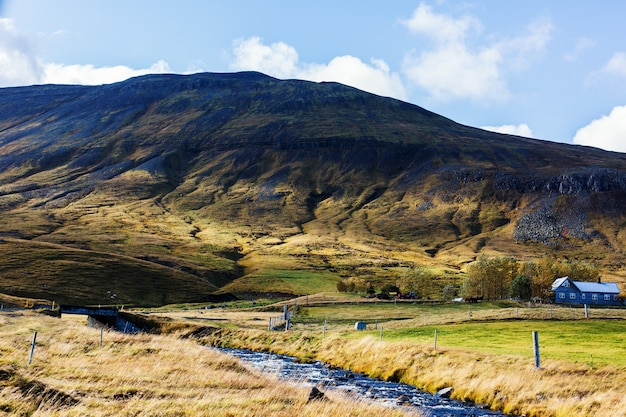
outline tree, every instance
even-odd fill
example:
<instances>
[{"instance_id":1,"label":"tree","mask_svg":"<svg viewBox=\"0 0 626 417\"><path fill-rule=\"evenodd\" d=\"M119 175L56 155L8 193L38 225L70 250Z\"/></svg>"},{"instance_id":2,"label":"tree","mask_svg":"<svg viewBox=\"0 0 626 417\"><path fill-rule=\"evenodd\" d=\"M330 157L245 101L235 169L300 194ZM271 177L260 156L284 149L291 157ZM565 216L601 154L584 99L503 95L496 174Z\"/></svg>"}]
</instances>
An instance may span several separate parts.
<instances>
[{"instance_id":1,"label":"tree","mask_svg":"<svg viewBox=\"0 0 626 417\"><path fill-rule=\"evenodd\" d=\"M507 298L510 284L518 274L519 266L518 261L511 257L492 257L482 254L475 262L469 265L468 270L468 276L464 282L464 293L465 297L483 297L488 300L493 300Z\"/></svg>"},{"instance_id":2,"label":"tree","mask_svg":"<svg viewBox=\"0 0 626 417\"><path fill-rule=\"evenodd\" d=\"M396 285L391 284L387 284L381 288L380 293L383 294L388 295L391 293L396 293L400 290L399 289Z\"/></svg>"},{"instance_id":3,"label":"tree","mask_svg":"<svg viewBox=\"0 0 626 417\"><path fill-rule=\"evenodd\" d=\"M518 275L511 283L509 291L510 298L517 298L523 300L530 300L533 290L532 286L532 282L528 276L524 275Z\"/></svg>"},{"instance_id":4,"label":"tree","mask_svg":"<svg viewBox=\"0 0 626 417\"><path fill-rule=\"evenodd\" d=\"M355 277L351 277L341 281L337 283L337 289L339 292L360 293L366 293L371 286L370 282L364 281L363 279Z\"/></svg>"},{"instance_id":5,"label":"tree","mask_svg":"<svg viewBox=\"0 0 626 417\"><path fill-rule=\"evenodd\" d=\"M537 296L547 298L551 292L551 287L554 280L561 277L568 276L573 280L580 281L595 281L599 278L600 274L597 266L586 262L574 260L570 261L564 260L557 260L546 255L544 255L541 259L535 262L525 262L520 271L530 278L533 286L533 296Z\"/></svg>"},{"instance_id":6,"label":"tree","mask_svg":"<svg viewBox=\"0 0 626 417\"><path fill-rule=\"evenodd\" d=\"M545 254L542 258L535 262L526 262L522 268L522 273L529 277L532 283L532 293L534 297L548 298L550 294L552 284L561 269L561 266L557 265L554 259L546 255Z\"/></svg>"},{"instance_id":7,"label":"tree","mask_svg":"<svg viewBox=\"0 0 626 417\"><path fill-rule=\"evenodd\" d=\"M431 271L421 266L416 266L414 267L405 269L401 275L397 278L397 286L401 292L406 294L411 292L415 293L417 298L423 298L428 296L431 294L433 286L433 275Z\"/></svg>"},{"instance_id":8,"label":"tree","mask_svg":"<svg viewBox=\"0 0 626 417\"><path fill-rule=\"evenodd\" d=\"M449 284L450 285L446 285L442 290L442 293L443 299L447 301L451 300L458 295L458 291L457 287L454 286Z\"/></svg>"},{"instance_id":9,"label":"tree","mask_svg":"<svg viewBox=\"0 0 626 417\"><path fill-rule=\"evenodd\" d=\"M581 281L597 281L600 276L600 273L597 267L593 264L581 261L572 260L567 263L569 269L567 274L572 280Z\"/></svg>"}]
</instances>

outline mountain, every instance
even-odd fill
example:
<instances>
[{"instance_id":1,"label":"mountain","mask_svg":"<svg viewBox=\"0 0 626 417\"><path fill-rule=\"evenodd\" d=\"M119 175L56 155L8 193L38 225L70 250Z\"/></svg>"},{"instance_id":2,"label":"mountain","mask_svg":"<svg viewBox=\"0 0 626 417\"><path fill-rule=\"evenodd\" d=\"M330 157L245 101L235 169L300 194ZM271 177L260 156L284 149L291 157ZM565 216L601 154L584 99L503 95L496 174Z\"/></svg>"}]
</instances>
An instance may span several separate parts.
<instances>
[{"instance_id":1,"label":"mountain","mask_svg":"<svg viewBox=\"0 0 626 417\"><path fill-rule=\"evenodd\" d=\"M509 255L526 260L549 254L595 262L606 275L622 281L626 216L626 154L499 134L465 126L411 104L374 95L339 84L274 79L259 73L245 72L228 74L151 75L103 86L49 85L0 89L0 257L0 293L78 303L116 303L150 305L209 300L230 294L284 293L299 294L334 289L338 278L358 277L378 285L393 281L403 268L423 264L437 271L441 283L458 283L465 265L481 253Z\"/></svg>"}]
</instances>

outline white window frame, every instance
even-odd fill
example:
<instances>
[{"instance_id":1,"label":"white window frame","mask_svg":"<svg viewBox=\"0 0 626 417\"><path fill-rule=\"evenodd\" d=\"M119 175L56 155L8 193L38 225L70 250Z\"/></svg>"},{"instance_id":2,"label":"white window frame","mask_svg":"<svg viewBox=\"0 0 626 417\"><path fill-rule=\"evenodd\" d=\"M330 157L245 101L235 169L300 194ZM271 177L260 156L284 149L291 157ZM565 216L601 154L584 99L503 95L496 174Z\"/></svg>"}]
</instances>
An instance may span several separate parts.
<instances>
[{"instance_id":1,"label":"white window frame","mask_svg":"<svg viewBox=\"0 0 626 417\"><path fill-rule=\"evenodd\" d=\"M565 299L565 294L564 292L560 292L559 295L559 299Z\"/></svg>"},{"instance_id":2,"label":"white window frame","mask_svg":"<svg viewBox=\"0 0 626 417\"><path fill-rule=\"evenodd\" d=\"M609 294L604 294L604 300L606 301L610 301L611 299L611 295Z\"/></svg>"},{"instance_id":3,"label":"white window frame","mask_svg":"<svg viewBox=\"0 0 626 417\"><path fill-rule=\"evenodd\" d=\"M586 299L586 294L584 293L581 294L581 299L584 299L582 300Z\"/></svg>"},{"instance_id":4,"label":"white window frame","mask_svg":"<svg viewBox=\"0 0 626 417\"><path fill-rule=\"evenodd\" d=\"M569 299L576 299L576 293L572 292L570 292L569 295Z\"/></svg>"},{"instance_id":5,"label":"white window frame","mask_svg":"<svg viewBox=\"0 0 626 417\"><path fill-rule=\"evenodd\" d=\"M598 294L594 293L593 295L592 293L592 300L597 301L598 299Z\"/></svg>"}]
</instances>

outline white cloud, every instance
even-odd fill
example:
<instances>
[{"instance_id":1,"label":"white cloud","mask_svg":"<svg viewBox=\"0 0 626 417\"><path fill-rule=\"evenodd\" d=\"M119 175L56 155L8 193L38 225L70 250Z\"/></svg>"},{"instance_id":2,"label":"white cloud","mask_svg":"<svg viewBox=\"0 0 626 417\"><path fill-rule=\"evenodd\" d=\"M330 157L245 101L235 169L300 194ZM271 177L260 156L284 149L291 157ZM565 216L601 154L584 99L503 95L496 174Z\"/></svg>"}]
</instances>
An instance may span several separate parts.
<instances>
[{"instance_id":1,"label":"white cloud","mask_svg":"<svg viewBox=\"0 0 626 417\"><path fill-rule=\"evenodd\" d=\"M162 60L145 69L134 69L122 65L110 67L96 67L92 65L71 65L41 62L33 52L32 45L28 38L20 34L15 28L14 22L10 19L0 18L0 87L53 83L58 84L79 84L94 85L110 83L124 80L131 77L152 73L158 73L171 72L168 63Z\"/></svg>"},{"instance_id":2,"label":"white cloud","mask_svg":"<svg viewBox=\"0 0 626 417\"><path fill-rule=\"evenodd\" d=\"M17 32L11 19L4 18L0 18L0 87L15 86L36 83L40 77L40 69L30 50L29 42Z\"/></svg>"},{"instance_id":3,"label":"white cloud","mask_svg":"<svg viewBox=\"0 0 626 417\"><path fill-rule=\"evenodd\" d=\"M553 26L547 19L540 19L531 23L525 30L524 34L497 42L486 41L475 46L471 45L476 40L483 40L480 36L483 30L481 23L471 16L456 18L433 12L431 7L422 3L415 11L411 19L402 22L411 33L423 35L431 39L432 43L430 48L418 51L412 51L406 54L403 63L403 70L408 79L427 92L430 96L438 101L445 101L453 99L468 99L482 103L506 101L511 96L506 81L506 70L523 70L545 47L549 40Z\"/></svg>"},{"instance_id":4,"label":"white cloud","mask_svg":"<svg viewBox=\"0 0 626 417\"><path fill-rule=\"evenodd\" d=\"M512 125L490 126L481 126L481 130L482 129L494 132L513 135L532 138L533 134L531 128L526 124L520 124L518 125Z\"/></svg>"},{"instance_id":5,"label":"white cloud","mask_svg":"<svg viewBox=\"0 0 626 417\"><path fill-rule=\"evenodd\" d=\"M246 39L238 39L233 42L233 59L230 64L231 68L238 71L252 70L257 71L279 78L288 78L292 77L297 73L298 57L297 51L292 47L285 43L281 42L274 43L270 45L264 45L260 37L253 37Z\"/></svg>"},{"instance_id":6,"label":"white cloud","mask_svg":"<svg viewBox=\"0 0 626 417\"><path fill-rule=\"evenodd\" d=\"M96 85L112 83L124 80L133 77L147 74L162 73L170 73L171 69L166 61L160 60L148 68L135 70L129 67L120 65L111 67L97 67L90 65L42 64L43 72L40 82L48 84L71 84Z\"/></svg>"},{"instance_id":7,"label":"white cloud","mask_svg":"<svg viewBox=\"0 0 626 417\"><path fill-rule=\"evenodd\" d=\"M626 53L622 52L616 52L610 59L605 66L603 70L606 74L615 75L626 77Z\"/></svg>"},{"instance_id":8,"label":"white cloud","mask_svg":"<svg viewBox=\"0 0 626 417\"><path fill-rule=\"evenodd\" d=\"M447 101L453 99L469 99L477 101L503 101L509 98L510 94L500 69L501 55L497 49L487 49L477 52L470 51L464 44L452 44L429 51L422 52L418 57L410 53L404 58L403 69L408 79L427 91L431 97L439 101Z\"/></svg>"},{"instance_id":9,"label":"white cloud","mask_svg":"<svg viewBox=\"0 0 626 417\"><path fill-rule=\"evenodd\" d=\"M608 116L604 116L598 119L594 120L588 125L578 130L573 139L572 143L597 147L607 150L619 152L626 152L626 105L624 106L618 106L614 107Z\"/></svg>"},{"instance_id":10,"label":"white cloud","mask_svg":"<svg viewBox=\"0 0 626 417\"><path fill-rule=\"evenodd\" d=\"M320 64L310 65L300 70L298 78L307 79L313 81L335 81L379 95L392 97L407 101L407 94L399 75L395 73L390 72L389 66L382 60L372 59L371 65L366 64L358 58L348 55L334 58L327 64Z\"/></svg>"},{"instance_id":11,"label":"white cloud","mask_svg":"<svg viewBox=\"0 0 626 417\"><path fill-rule=\"evenodd\" d=\"M548 43L551 38L551 34L554 28L549 19L545 18L538 18L530 23L525 29L524 34L513 38L506 39L498 44L497 47L505 56L506 63L516 70L522 70L529 66L534 59L544 51Z\"/></svg>"},{"instance_id":12,"label":"white cloud","mask_svg":"<svg viewBox=\"0 0 626 417\"><path fill-rule=\"evenodd\" d=\"M594 47L596 43L588 38L582 37L577 39L574 51L565 55L564 58L568 61L575 61L579 59L583 52Z\"/></svg>"},{"instance_id":13,"label":"white cloud","mask_svg":"<svg viewBox=\"0 0 626 417\"><path fill-rule=\"evenodd\" d=\"M261 72L279 78L295 78L319 82L324 81L335 81L376 94L406 100L407 94L399 74L391 72L388 65L381 59L372 59L371 64L365 63L358 58L348 55L333 58L328 64L310 64L300 63L297 51L291 46L282 42L273 43L269 45L264 44L259 37L252 37L247 39L239 39L234 41L230 68L237 71L252 70Z\"/></svg>"},{"instance_id":14,"label":"white cloud","mask_svg":"<svg viewBox=\"0 0 626 417\"><path fill-rule=\"evenodd\" d=\"M482 28L481 23L476 19L469 16L465 16L459 19L454 19L450 17L433 13L431 7L422 3L415 10L411 18L402 22L412 33L421 33L435 38L438 42L445 43L450 43L463 42L468 32L471 30L479 32Z\"/></svg>"},{"instance_id":15,"label":"white cloud","mask_svg":"<svg viewBox=\"0 0 626 417\"><path fill-rule=\"evenodd\" d=\"M615 52L603 67L599 70L590 73L585 82L589 85L607 78L614 77L620 77L618 78L626 77L626 52Z\"/></svg>"}]
</instances>

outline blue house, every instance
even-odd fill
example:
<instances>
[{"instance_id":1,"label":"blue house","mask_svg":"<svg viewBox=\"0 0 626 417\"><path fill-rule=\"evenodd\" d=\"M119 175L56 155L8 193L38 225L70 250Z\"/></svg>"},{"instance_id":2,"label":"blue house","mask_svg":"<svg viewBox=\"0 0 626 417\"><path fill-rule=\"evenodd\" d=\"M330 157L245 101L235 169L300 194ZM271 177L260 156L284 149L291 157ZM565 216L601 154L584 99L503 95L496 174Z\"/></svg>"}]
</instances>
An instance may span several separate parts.
<instances>
[{"instance_id":1,"label":"blue house","mask_svg":"<svg viewBox=\"0 0 626 417\"><path fill-rule=\"evenodd\" d=\"M574 281L566 276L555 280L552 285L552 290L555 294L555 303L572 304L607 305L621 305L620 291L616 283L610 282L605 283L599 282L592 282Z\"/></svg>"}]
</instances>

